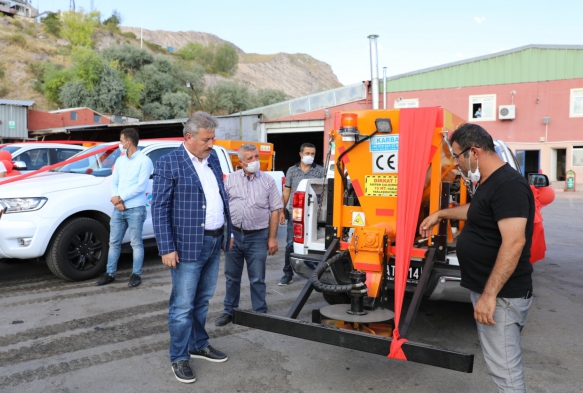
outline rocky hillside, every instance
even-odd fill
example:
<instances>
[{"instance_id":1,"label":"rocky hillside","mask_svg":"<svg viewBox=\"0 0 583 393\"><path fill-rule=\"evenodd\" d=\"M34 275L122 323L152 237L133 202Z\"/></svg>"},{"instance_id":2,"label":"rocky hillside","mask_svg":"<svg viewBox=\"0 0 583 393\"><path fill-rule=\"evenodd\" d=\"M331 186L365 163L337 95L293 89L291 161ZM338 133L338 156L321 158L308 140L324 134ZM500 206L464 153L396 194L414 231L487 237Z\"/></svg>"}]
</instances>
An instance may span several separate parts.
<instances>
[{"instance_id":1,"label":"rocky hillside","mask_svg":"<svg viewBox=\"0 0 583 393\"><path fill-rule=\"evenodd\" d=\"M45 97L33 88L36 81L35 69L39 63L48 62L61 65L66 67L70 65L70 47L66 41L44 32L42 25L33 23L21 18L9 18L0 15L0 98L20 100L34 100L38 110L50 110L57 109L55 105L47 101ZM294 98L342 86L329 65L304 54L289 54L281 53L270 55L247 54L230 42L239 54L238 70L232 79L241 81L253 90L267 88L283 90L287 95ZM144 48L153 53L168 53L166 47L173 47L175 52L191 40L205 44L226 42L215 35L191 31L185 32L151 31L143 29L143 37L145 41ZM121 27L121 31L100 26L93 37L95 49L100 50L115 45L129 44L140 46L140 28ZM207 86L225 78L215 75L207 75Z\"/></svg>"},{"instance_id":2,"label":"rocky hillside","mask_svg":"<svg viewBox=\"0 0 583 393\"><path fill-rule=\"evenodd\" d=\"M342 86L329 65L305 54L292 54L280 53L272 55L248 54L235 45L229 42L239 52L239 66L234 78L243 82L252 89L269 88L282 90L291 97L298 97ZM173 32L157 30L154 31L143 29L143 39L156 44L164 48L171 47L176 51L191 41L199 42L203 44L228 42L212 34L191 31L185 32ZM122 32L131 32L140 38L140 28L128 27L121 27ZM213 76L209 76L206 81L211 84L215 81L223 78Z\"/></svg>"}]
</instances>

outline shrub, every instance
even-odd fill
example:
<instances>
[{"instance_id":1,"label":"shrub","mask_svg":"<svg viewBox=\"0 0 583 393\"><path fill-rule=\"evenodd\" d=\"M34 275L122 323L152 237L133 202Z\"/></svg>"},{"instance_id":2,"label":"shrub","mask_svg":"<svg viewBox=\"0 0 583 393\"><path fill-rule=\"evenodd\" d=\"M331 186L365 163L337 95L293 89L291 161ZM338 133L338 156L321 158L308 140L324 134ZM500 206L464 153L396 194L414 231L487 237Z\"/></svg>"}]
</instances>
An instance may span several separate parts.
<instances>
[{"instance_id":1,"label":"shrub","mask_svg":"<svg viewBox=\"0 0 583 393\"><path fill-rule=\"evenodd\" d=\"M127 37L125 38L137 39L137 36L132 32L126 32L122 33L122 36Z\"/></svg>"},{"instance_id":2,"label":"shrub","mask_svg":"<svg viewBox=\"0 0 583 393\"><path fill-rule=\"evenodd\" d=\"M7 96L9 92L9 89L5 86L0 86L0 98Z\"/></svg>"},{"instance_id":3,"label":"shrub","mask_svg":"<svg viewBox=\"0 0 583 393\"><path fill-rule=\"evenodd\" d=\"M2 70L2 66L0 63L0 79L3 79L5 77L5 73L3 69Z\"/></svg>"},{"instance_id":4,"label":"shrub","mask_svg":"<svg viewBox=\"0 0 583 393\"><path fill-rule=\"evenodd\" d=\"M23 25L22 24L19 20L15 19L14 19L12 23L12 25L20 29L23 29Z\"/></svg>"},{"instance_id":5,"label":"shrub","mask_svg":"<svg viewBox=\"0 0 583 393\"><path fill-rule=\"evenodd\" d=\"M144 44L151 50L154 52L159 53L168 53L168 51L160 46L160 45L147 41L143 40Z\"/></svg>"},{"instance_id":6,"label":"shrub","mask_svg":"<svg viewBox=\"0 0 583 393\"><path fill-rule=\"evenodd\" d=\"M26 47L27 41L25 37L23 35L19 34L14 34L7 37L6 36L6 41L11 43L16 46L22 47Z\"/></svg>"},{"instance_id":7,"label":"shrub","mask_svg":"<svg viewBox=\"0 0 583 393\"><path fill-rule=\"evenodd\" d=\"M150 53L143 49L138 48L132 45L127 44L120 46L112 46L103 50L102 55L107 61L118 61L119 66L124 69L132 72L140 69L144 66L154 62L154 58Z\"/></svg>"}]
</instances>

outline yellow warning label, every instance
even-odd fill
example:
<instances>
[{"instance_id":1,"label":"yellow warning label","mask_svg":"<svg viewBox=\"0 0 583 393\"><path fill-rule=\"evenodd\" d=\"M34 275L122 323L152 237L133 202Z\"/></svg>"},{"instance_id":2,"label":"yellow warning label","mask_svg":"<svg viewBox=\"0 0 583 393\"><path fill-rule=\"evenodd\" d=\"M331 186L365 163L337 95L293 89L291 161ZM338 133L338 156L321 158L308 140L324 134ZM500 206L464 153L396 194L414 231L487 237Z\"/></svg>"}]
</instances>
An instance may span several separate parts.
<instances>
[{"instance_id":1,"label":"yellow warning label","mask_svg":"<svg viewBox=\"0 0 583 393\"><path fill-rule=\"evenodd\" d=\"M363 226L365 225L364 214L362 213L353 213L352 221L352 225L357 226Z\"/></svg>"},{"instance_id":2,"label":"yellow warning label","mask_svg":"<svg viewBox=\"0 0 583 393\"><path fill-rule=\"evenodd\" d=\"M398 176L394 175L370 175L365 177L365 186L364 192L365 196L386 196L395 197L397 196L397 192Z\"/></svg>"}]
</instances>

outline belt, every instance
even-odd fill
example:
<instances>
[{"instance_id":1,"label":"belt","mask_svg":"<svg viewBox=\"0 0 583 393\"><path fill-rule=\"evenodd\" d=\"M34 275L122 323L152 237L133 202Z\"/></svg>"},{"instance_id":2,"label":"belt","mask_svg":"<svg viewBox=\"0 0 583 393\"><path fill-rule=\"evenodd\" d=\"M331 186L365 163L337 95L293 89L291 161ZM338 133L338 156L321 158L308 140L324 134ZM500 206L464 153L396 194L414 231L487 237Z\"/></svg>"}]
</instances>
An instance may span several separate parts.
<instances>
[{"instance_id":1,"label":"belt","mask_svg":"<svg viewBox=\"0 0 583 393\"><path fill-rule=\"evenodd\" d=\"M204 236L208 236L217 237L223 234L223 232L224 226L220 227L220 228L212 230L204 230Z\"/></svg>"},{"instance_id":2,"label":"belt","mask_svg":"<svg viewBox=\"0 0 583 393\"><path fill-rule=\"evenodd\" d=\"M233 226L233 230L234 230L241 233L245 234L249 234L257 232L262 231L267 228L251 230L246 230Z\"/></svg>"}]
</instances>

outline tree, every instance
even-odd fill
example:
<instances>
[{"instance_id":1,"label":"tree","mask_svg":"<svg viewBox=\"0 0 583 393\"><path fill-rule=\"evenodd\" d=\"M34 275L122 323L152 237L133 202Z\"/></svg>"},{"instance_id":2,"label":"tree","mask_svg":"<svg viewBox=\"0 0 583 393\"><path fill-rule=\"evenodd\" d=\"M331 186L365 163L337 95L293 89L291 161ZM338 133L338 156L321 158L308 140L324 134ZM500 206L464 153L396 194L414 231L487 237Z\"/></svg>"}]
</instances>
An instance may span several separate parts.
<instances>
[{"instance_id":1,"label":"tree","mask_svg":"<svg viewBox=\"0 0 583 393\"><path fill-rule=\"evenodd\" d=\"M287 100L288 96L282 90L270 89L260 89L256 94L254 102L254 107L260 107L270 105Z\"/></svg>"},{"instance_id":2,"label":"tree","mask_svg":"<svg viewBox=\"0 0 583 393\"><path fill-rule=\"evenodd\" d=\"M227 43L222 43L214 48L214 54L213 58L212 67L215 73L222 74L226 76L233 76L237 70L239 57L236 51L233 46Z\"/></svg>"},{"instance_id":3,"label":"tree","mask_svg":"<svg viewBox=\"0 0 583 393\"><path fill-rule=\"evenodd\" d=\"M45 31L57 37L60 37L62 25L61 21L58 14L56 13L49 12L46 17L41 19L41 23L43 24Z\"/></svg>"},{"instance_id":4,"label":"tree","mask_svg":"<svg viewBox=\"0 0 583 393\"><path fill-rule=\"evenodd\" d=\"M212 86L206 89L205 94L204 106L207 111L212 114L230 114L246 110L252 107L252 98L247 87L234 82L223 81L225 82L219 82Z\"/></svg>"},{"instance_id":5,"label":"tree","mask_svg":"<svg viewBox=\"0 0 583 393\"><path fill-rule=\"evenodd\" d=\"M140 70L143 66L154 63L154 57L147 51L134 46L132 45L127 44L120 46L112 46L104 49L101 53L104 58L109 61L116 60L122 69L131 73L133 73Z\"/></svg>"},{"instance_id":6,"label":"tree","mask_svg":"<svg viewBox=\"0 0 583 393\"><path fill-rule=\"evenodd\" d=\"M170 118L170 110L165 106L158 102L154 102L143 105L142 110L145 117L149 119L156 120L162 120Z\"/></svg>"},{"instance_id":7,"label":"tree","mask_svg":"<svg viewBox=\"0 0 583 393\"><path fill-rule=\"evenodd\" d=\"M100 14L96 11L85 13L82 9L79 11L69 11L60 13L62 23L61 36L69 41L72 46L82 46L93 47L93 42L92 37L95 29L100 23Z\"/></svg>"},{"instance_id":8,"label":"tree","mask_svg":"<svg viewBox=\"0 0 583 393\"><path fill-rule=\"evenodd\" d=\"M188 110L190 103L190 96L183 92L179 92L175 93L166 93L162 98L162 104L168 109L170 118L183 118L187 117Z\"/></svg>"},{"instance_id":9,"label":"tree","mask_svg":"<svg viewBox=\"0 0 583 393\"><path fill-rule=\"evenodd\" d=\"M215 44L211 42L207 47L197 42L189 42L182 48L177 51L177 55L187 61L194 61L203 67L206 72L216 74L221 74L227 76L232 76L236 72L238 63L238 55L234 47L228 43Z\"/></svg>"},{"instance_id":10,"label":"tree","mask_svg":"<svg viewBox=\"0 0 583 393\"><path fill-rule=\"evenodd\" d=\"M44 74L43 91L48 100L66 107L86 106L101 112L112 113L119 112L123 108L138 105L143 87L140 83L136 83L129 74L125 74L120 69L118 61L114 60L108 62L96 52L89 48L83 47L74 48L72 59L73 64L69 69L59 68L48 65Z\"/></svg>"},{"instance_id":11,"label":"tree","mask_svg":"<svg viewBox=\"0 0 583 393\"><path fill-rule=\"evenodd\" d=\"M102 23L105 25L111 25L118 26L123 22L123 18L121 14L115 9L114 9L111 16Z\"/></svg>"}]
</instances>

